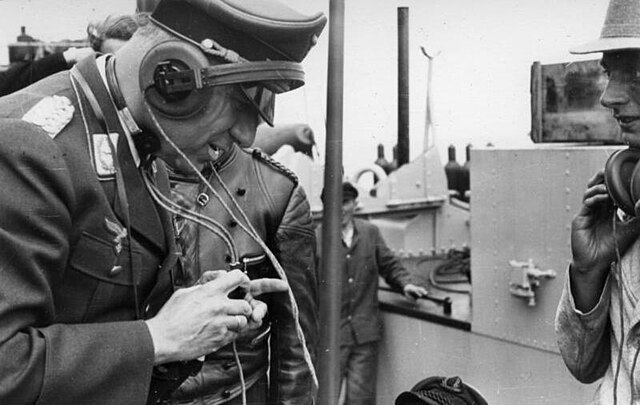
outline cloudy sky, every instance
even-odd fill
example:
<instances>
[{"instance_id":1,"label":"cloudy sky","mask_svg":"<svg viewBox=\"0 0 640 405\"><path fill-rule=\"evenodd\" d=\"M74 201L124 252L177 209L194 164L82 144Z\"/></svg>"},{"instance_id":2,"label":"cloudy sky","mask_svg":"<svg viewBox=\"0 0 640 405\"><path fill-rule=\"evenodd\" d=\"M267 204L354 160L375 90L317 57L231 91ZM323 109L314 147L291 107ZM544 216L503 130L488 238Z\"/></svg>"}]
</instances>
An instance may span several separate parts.
<instances>
[{"instance_id":1,"label":"cloudy sky","mask_svg":"<svg viewBox=\"0 0 640 405\"><path fill-rule=\"evenodd\" d=\"M412 158L423 148L427 79L427 60L420 51L421 45L439 55L433 62L432 96L435 141L443 157L448 144L457 146L459 162L464 160L464 147L468 143L478 146L491 142L500 147L514 147L529 144L530 114L530 67L533 62L554 63L585 59L570 55L567 48L596 38L599 34L608 0L348 0L346 6L345 49L344 143L345 167L348 173L375 160L376 144L384 143L389 158L391 147L396 142L397 113L397 7L408 7L410 39L410 129ZM8 62L7 44L14 41L23 25L29 35L45 40L75 39L84 37L87 22L114 13L129 13L135 10L135 0L0 0L0 65ZM320 41L305 63L308 86L281 97L278 102L276 120L281 123L308 122L316 132L322 158L324 153L328 31L326 29ZM319 8L328 14L329 0L283 0L302 11L310 12Z\"/></svg>"}]
</instances>

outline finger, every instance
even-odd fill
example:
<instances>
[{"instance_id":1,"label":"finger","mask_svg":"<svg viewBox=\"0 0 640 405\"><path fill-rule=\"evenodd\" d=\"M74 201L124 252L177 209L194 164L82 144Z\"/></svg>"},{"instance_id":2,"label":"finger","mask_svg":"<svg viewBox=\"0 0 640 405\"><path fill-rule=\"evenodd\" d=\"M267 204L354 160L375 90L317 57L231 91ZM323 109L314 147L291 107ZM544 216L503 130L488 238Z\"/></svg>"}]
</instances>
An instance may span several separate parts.
<instances>
[{"instance_id":1,"label":"finger","mask_svg":"<svg viewBox=\"0 0 640 405\"><path fill-rule=\"evenodd\" d=\"M198 281L197 284L204 284L210 281L212 281L228 272L225 270L210 270L204 272Z\"/></svg>"},{"instance_id":2,"label":"finger","mask_svg":"<svg viewBox=\"0 0 640 405\"><path fill-rule=\"evenodd\" d=\"M600 206L610 205L611 201L608 195L605 195L599 194L590 197L584 200L583 203L585 206L591 209L597 208Z\"/></svg>"},{"instance_id":3,"label":"finger","mask_svg":"<svg viewBox=\"0 0 640 405\"><path fill-rule=\"evenodd\" d=\"M252 299L251 305L253 309L251 316L252 322L257 323L262 323L262 322L268 311L267 305L261 301L256 299Z\"/></svg>"},{"instance_id":4,"label":"finger","mask_svg":"<svg viewBox=\"0 0 640 405\"><path fill-rule=\"evenodd\" d=\"M247 326L248 321L247 317L240 315L234 315L232 316L228 316L224 321L224 323L230 331L239 331L243 329Z\"/></svg>"},{"instance_id":5,"label":"finger","mask_svg":"<svg viewBox=\"0 0 640 405\"><path fill-rule=\"evenodd\" d=\"M222 312L229 315L235 315L250 316L253 310L251 305L246 300L242 299L236 300L228 300L224 307Z\"/></svg>"},{"instance_id":6,"label":"finger","mask_svg":"<svg viewBox=\"0 0 640 405\"><path fill-rule=\"evenodd\" d=\"M239 270L233 270L220 275L214 280L207 282L204 286L212 291L212 293L223 292L225 295L232 291L236 288L244 283L248 283L249 279L246 274Z\"/></svg>"},{"instance_id":7,"label":"finger","mask_svg":"<svg viewBox=\"0 0 640 405\"><path fill-rule=\"evenodd\" d=\"M266 293L279 292L283 292L288 290L288 284L284 281L279 279L267 278L260 278L262 279L251 280L249 285L251 295L256 296Z\"/></svg>"},{"instance_id":8,"label":"finger","mask_svg":"<svg viewBox=\"0 0 640 405\"><path fill-rule=\"evenodd\" d=\"M597 195L608 195L608 191L605 184L601 183L588 188L585 192L583 196L583 200Z\"/></svg>"},{"instance_id":9,"label":"finger","mask_svg":"<svg viewBox=\"0 0 640 405\"><path fill-rule=\"evenodd\" d=\"M403 294L407 299L409 299L415 301L419 298L418 294L412 291L408 291Z\"/></svg>"},{"instance_id":10,"label":"finger","mask_svg":"<svg viewBox=\"0 0 640 405\"><path fill-rule=\"evenodd\" d=\"M588 187L592 187L597 184L602 183L604 183L604 169L603 171L602 169L597 172L589 179L587 183Z\"/></svg>"}]
</instances>

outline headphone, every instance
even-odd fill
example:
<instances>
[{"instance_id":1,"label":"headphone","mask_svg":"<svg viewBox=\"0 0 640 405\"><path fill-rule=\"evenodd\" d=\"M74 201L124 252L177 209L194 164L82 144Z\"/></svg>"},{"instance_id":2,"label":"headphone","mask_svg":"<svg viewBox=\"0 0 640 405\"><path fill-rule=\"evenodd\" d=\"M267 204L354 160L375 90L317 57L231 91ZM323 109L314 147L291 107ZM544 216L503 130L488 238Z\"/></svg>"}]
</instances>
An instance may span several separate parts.
<instances>
[{"instance_id":1,"label":"headphone","mask_svg":"<svg viewBox=\"0 0 640 405\"><path fill-rule=\"evenodd\" d=\"M172 119L186 119L203 110L212 95L212 87L219 86L260 82L274 94L298 88L304 84L304 71L299 63L291 61L252 61L244 60L240 63L226 63L211 65L205 55L207 53L217 57L222 57L219 52L198 47L181 40L168 40L155 46L147 52L142 61L139 73L141 89L148 103L160 113ZM247 93L248 98L259 107L260 100L256 100Z\"/></svg>"},{"instance_id":2,"label":"headphone","mask_svg":"<svg viewBox=\"0 0 640 405\"><path fill-rule=\"evenodd\" d=\"M627 214L631 216L635 216L640 213L635 211L635 205L640 199L640 158L640 149L629 148L614 152L608 159L605 165L604 178L608 192L615 204Z\"/></svg>"},{"instance_id":3,"label":"headphone","mask_svg":"<svg viewBox=\"0 0 640 405\"><path fill-rule=\"evenodd\" d=\"M209 86L203 86L198 73L209 65L207 58L198 48L179 40L170 40L161 43L150 49L142 60L139 75L141 90L149 104L161 114L172 119L187 119L204 109L212 94L213 88Z\"/></svg>"}]
</instances>

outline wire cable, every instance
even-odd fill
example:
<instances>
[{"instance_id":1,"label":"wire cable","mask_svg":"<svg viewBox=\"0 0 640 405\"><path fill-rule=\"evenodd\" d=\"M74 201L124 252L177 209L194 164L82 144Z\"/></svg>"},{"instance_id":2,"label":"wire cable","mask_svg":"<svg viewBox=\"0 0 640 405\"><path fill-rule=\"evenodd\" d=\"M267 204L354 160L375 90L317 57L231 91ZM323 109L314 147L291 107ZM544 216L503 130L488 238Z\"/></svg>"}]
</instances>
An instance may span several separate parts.
<instances>
[{"instance_id":1,"label":"wire cable","mask_svg":"<svg viewBox=\"0 0 640 405\"><path fill-rule=\"evenodd\" d=\"M616 257L616 269L619 287L620 288L618 301L620 314L620 329L621 333L616 368L614 376L613 395L613 405L617 405L617 387L623 352L624 340L624 325L623 302L624 284L622 281L621 258L618 242L616 236L617 210L614 208L612 219L612 227ZM630 398L634 398L632 394Z\"/></svg>"},{"instance_id":2,"label":"wire cable","mask_svg":"<svg viewBox=\"0 0 640 405\"><path fill-rule=\"evenodd\" d=\"M165 132L159 123L147 101L144 98L144 105L155 127L163 138L178 154L192 170L212 194L221 204L227 213L237 222L239 227L250 237L259 244L269 258L281 279L287 283L289 300L292 307L293 317L295 322L297 335L303 349L303 355L314 384L314 388L318 389L318 380L304 336L299 320L299 312L298 307L289 284L288 279L282 267L273 253L259 235L227 188L223 186L226 192L247 223L247 227L242 223L200 171Z\"/></svg>"}]
</instances>

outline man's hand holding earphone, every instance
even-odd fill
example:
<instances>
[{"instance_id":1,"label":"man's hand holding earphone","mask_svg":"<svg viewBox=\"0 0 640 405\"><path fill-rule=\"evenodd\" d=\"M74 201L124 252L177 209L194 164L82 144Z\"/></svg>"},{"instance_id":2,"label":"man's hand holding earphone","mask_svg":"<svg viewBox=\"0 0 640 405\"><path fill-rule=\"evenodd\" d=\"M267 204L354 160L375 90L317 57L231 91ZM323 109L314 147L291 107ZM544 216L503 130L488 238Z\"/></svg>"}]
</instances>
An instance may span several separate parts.
<instances>
[{"instance_id":1,"label":"man's hand holding earphone","mask_svg":"<svg viewBox=\"0 0 640 405\"><path fill-rule=\"evenodd\" d=\"M571 236L572 260L570 273L572 289L577 309L587 313L597 304L609 272L611 263L616 261L618 252L621 256L640 234L640 218L636 217L623 221L616 216L616 209L604 183L604 171L599 171L588 181L587 188L583 196L582 206L572 221ZM616 223L614 227L614 214Z\"/></svg>"},{"instance_id":2,"label":"man's hand holding earphone","mask_svg":"<svg viewBox=\"0 0 640 405\"><path fill-rule=\"evenodd\" d=\"M284 281L276 279L265 279L251 280L240 270L206 273L198 284L192 287L177 290L154 317L146 321L154 344L155 365L175 361L195 359L215 351L233 341L239 334L259 326L267 312L266 304L252 297L265 293L286 291L288 287ZM231 299L228 294L240 287L247 291L243 299Z\"/></svg>"}]
</instances>

